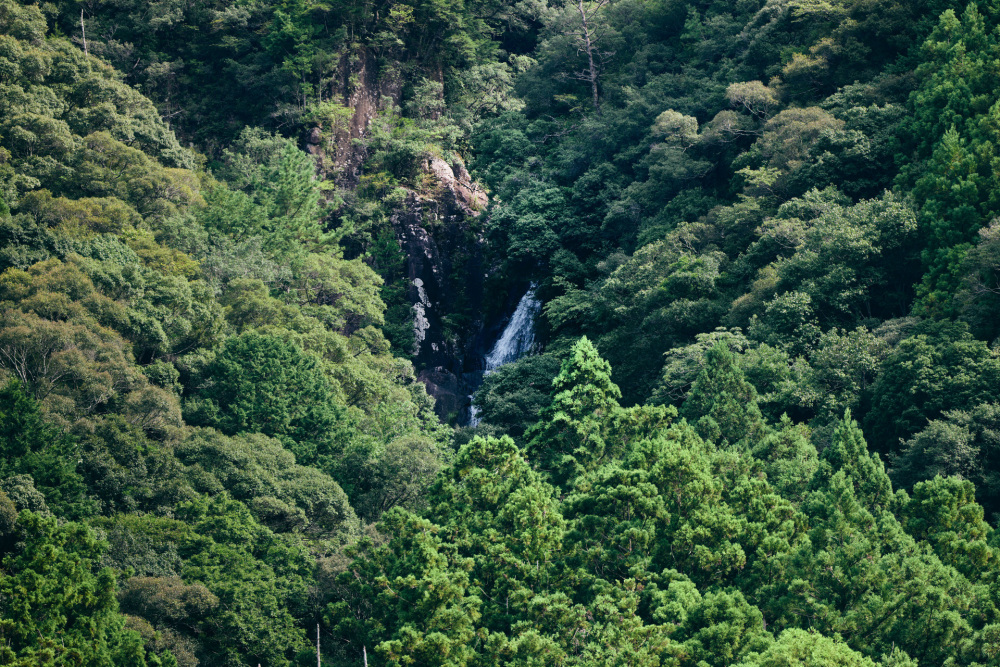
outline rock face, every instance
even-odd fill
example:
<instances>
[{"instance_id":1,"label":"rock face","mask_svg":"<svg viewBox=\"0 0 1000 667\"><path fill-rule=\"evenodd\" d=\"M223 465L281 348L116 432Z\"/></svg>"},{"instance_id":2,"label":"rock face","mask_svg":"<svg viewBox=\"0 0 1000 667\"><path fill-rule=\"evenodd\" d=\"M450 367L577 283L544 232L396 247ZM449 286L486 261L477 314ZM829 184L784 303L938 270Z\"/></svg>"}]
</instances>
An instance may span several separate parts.
<instances>
[{"instance_id":1,"label":"rock face","mask_svg":"<svg viewBox=\"0 0 1000 667\"><path fill-rule=\"evenodd\" d=\"M477 215L488 206L488 196L478 185L472 181L464 163L458 158L452 165L437 157L431 157L425 161L424 170L436 179L443 196L447 198L446 204L459 207L466 215Z\"/></svg>"},{"instance_id":2,"label":"rock face","mask_svg":"<svg viewBox=\"0 0 1000 667\"><path fill-rule=\"evenodd\" d=\"M305 150L316 157L319 170L323 175L349 187L357 184L364 155L363 150L353 141L365 136L372 121L388 100L395 104L400 102L403 81L398 72L391 71L379 72L376 65L377 58L366 49L360 49L351 57L342 59L334 89L334 98L350 110L350 116L337 128L312 127L307 130L302 138Z\"/></svg>"},{"instance_id":3,"label":"rock face","mask_svg":"<svg viewBox=\"0 0 1000 667\"><path fill-rule=\"evenodd\" d=\"M483 324L479 319L455 318L454 313L481 313L484 271L481 241L473 223L488 204L488 195L471 178L464 163L458 158L448 161L436 156L425 157L423 168L432 184L419 193L411 192L391 218L395 236L405 256L415 340L414 360L419 376L436 400L436 412L446 421L464 423L468 417L470 402L468 396L478 381L483 348ZM373 119L389 100L398 105L402 88L398 74L376 72L374 56L363 50L342 62L334 97L349 110L336 128L312 126L301 138L304 149L316 158L319 173L345 187L357 186L364 157L363 149L353 140L365 137Z\"/></svg>"},{"instance_id":4,"label":"rock face","mask_svg":"<svg viewBox=\"0 0 1000 667\"><path fill-rule=\"evenodd\" d=\"M406 258L406 269L409 286L408 297L412 306L415 346L413 353L419 376L436 400L436 412L446 421L465 422L469 409L468 396L477 379L483 348L484 325L481 319L457 321L449 313L481 313L485 271L480 238L476 229L476 219L488 202L486 194L471 180L462 162L449 164L436 156L425 161L424 170L435 179L436 185L431 191L421 194L411 192L392 218L395 235Z\"/></svg>"}]
</instances>

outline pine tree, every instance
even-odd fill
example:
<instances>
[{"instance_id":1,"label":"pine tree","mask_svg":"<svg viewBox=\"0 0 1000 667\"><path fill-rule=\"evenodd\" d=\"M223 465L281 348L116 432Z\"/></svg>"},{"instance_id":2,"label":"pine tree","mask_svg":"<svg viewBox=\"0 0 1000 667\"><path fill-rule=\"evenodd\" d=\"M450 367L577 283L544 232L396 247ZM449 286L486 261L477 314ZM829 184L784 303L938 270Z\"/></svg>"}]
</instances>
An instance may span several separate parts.
<instances>
[{"instance_id":1,"label":"pine tree","mask_svg":"<svg viewBox=\"0 0 1000 667\"><path fill-rule=\"evenodd\" d=\"M458 548L461 555L472 558L474 563L470 575L474 590L483 592L484 625L492 631L509 633L514 623L527 620L528 602L537 595L542 594L553 584L555 563L560 560L565 524L552 486L544 482L539 473L531 469L522 452L509 437L477 438L460 448L454 461L430 491L428 518L442 527L442 532Z\"/></svg>"},{"instance_id":2,"label":"pine tree","mask_svg":"<svg viewBox=\"0 0 1000 667\"><path fill-rule=\"evenodd\" d=\"M613 453L615 443L608 443L606 436L612 418L620 408L618 401L621 397L621 392L611 379L611 367L586 337L582 337L574 346L569 357L563 362L560 372L553 381L554 397L551 404L541 412L540 421L526 431L529 456L537 466L550 474L555 485L567 486L584 471L593 469Z\"/></svg>"},{"instance_id":3,"label":"pine tree","mask_svg":"<svg viewBox=\"0 0 1000 667\"><path fill-rule=\"evenodd\" d=\"M863 434L859 426L851 417L849 410L845 410L844 416L834 431L830 445L823 451L821 464L813 481L813 488L822 488L837 472L843 472L853 486L856 498L868 509L874 511L888 508L892 498L892 487L884 465L877 455L870 454Z\"/></svg>"},{"instance_id":4,"label":"pine tree","mask_svg":"<svg viewBox=\"0 0 1000 667\"><path fill-rule=\"evenodd\" d=\"M757 403L757 392L745 378L728 346L722 341L706 353L705 363L679 413L694 425L701 436L724 447L742 444L751 446L762 438L766 432L766 426Z\"/></svg>"}]
</instances>

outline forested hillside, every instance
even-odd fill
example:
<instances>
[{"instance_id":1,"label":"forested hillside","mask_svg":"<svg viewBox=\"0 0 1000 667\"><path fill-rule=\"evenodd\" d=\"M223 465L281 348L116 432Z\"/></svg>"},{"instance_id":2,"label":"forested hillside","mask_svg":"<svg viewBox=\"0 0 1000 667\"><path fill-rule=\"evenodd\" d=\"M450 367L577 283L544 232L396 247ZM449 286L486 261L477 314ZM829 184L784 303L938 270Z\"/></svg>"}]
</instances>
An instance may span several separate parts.
<instances>
[{"instance_id":1,"label":"forested hillside","mask_svg":"<svg viewBox=\"0 0 1000 667\"><path fill-rule=\"evenodd\" d=\"M1000 667L1000 251L1000 5L984 0L498 0L46 2L0 0L0 665L115 667L281 667L328 666ZM486 357L526 291L541 302L530 353L485 375Z\"/></svg>"}]
</instances>

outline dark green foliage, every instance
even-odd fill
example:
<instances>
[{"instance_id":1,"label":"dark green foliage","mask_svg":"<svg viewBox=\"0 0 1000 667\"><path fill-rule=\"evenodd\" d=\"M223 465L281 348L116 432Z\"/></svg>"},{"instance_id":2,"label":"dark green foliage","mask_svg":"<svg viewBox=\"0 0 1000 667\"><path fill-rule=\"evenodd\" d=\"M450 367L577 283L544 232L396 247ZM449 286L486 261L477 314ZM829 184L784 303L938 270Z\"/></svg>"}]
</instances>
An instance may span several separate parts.
<instances>
[{"instance_id":1,"label":"dark green foliage","mask_svg":"<svg viewBox=\"0 0 1000 667\"><path fill-rule=\"evenodd\" d=\"M991 515L1000 510L1000 478L1000 407L995 403L985 403L968 410L955 410L944 413L944 418L929 421L924 429L903 444L898 456L894 459L890 473L901 486L908 487L921 480L953 476L968 480L975 485L976 497Z\"/></svg>"},{"instance_id":2,"label":"dark green foliage","mask_svg":"<svg viewBox=\"0 0 1000 667\"><path fill-rule=\"evenodd\" d=\"M483 422L499 427L515 439L523 437L527 426L537 420L541 412L549 403L552 380L559 371L560 365L557 359L549 354L525 357L512 364L505 365L486 376L473 401L480 410L480 418Z\"/></svg>"},{"instance_id":3,"label":"dark green foliage","mask_svg":"<svg viewBox=\"0 0 1000 667\"><path fill-rule=\"evenodd\" d=\"M186 559L180 574L184 580L202 583L219 601L218 613L206 616L199 626L206 636L202 643L203 649L222 665L238 665L247 660L285 666L292 664L291 657L306 645L304 633L293 615L302 612L312 574L308 555L300 544L282 539L255 521L246 507L223 493L210 498L182 505L178 509L178 515L190 525L190 532L180 544L180 553Z\"/></svg>"},{"instance_id":4,"label":"dark green foliage","mask_svg":"<svg viewBox=\"0 0 1000 667\"><path fill-rule=\"evenodd\" d=\"M45 422L37 402L27 395L18 382L11 380L0 391L0 479L24 474L33 481L33 485L44 495L46 505L61 516L78 518L93 512L93 504L86 496L84 482L75 464L80 451L74 439Z\"/></svg>"},{"instance_id":5,"label":"dark green foliage","mask_svg":"<svg viewBox=\"0 0 1000 667\"><path fill-rule=\"evenodd\" d=\"M338 406L331 383L323 373L316 358L303 352L298 346L280 337L249 332L228 341L218 355L205 369L203 375L208 387L200 392L202 399L193 401L188 407L192 422L216 426L225 433L256 432L284 439L296 457L308 463L330 467L335 456L344 452L348 429L346 411Z\"/></svg>"},{"instance_id":6,"label":"dark green foliage","mask_svg":"<svg viewBox=\"0 0 1000 667\"><path fill-rule=\"evenodd\" d=\"M998 10L990 2L939 0L592 2L258 2L23 4L0 0L0 548L0 663L16 665L310 665L318 622L324 665L442 665L710 667L992 665L1000 658L1000 539L993 528L1000 505L998 258ZM484 425L455 433L439 422L421 379L475 367L460 354L512 289L532 280L544 305L534 333L542 351L486 376L476 398ZM404 255L403 231L439 243L426 254L450 296L433 305L442 327L441 369L413 368L413 259Z\"/></svg>"},{"instance_id":7,"label":"dark green foliage","mask_svg":"<svg viewBox=\"0 0 1000 667\"><path fill-rule=\"evenodd\" d=\"M954 323L928 323L917 328L913 336L901 342L898 347L884 362L882 373L872 388L871 406L865 424L879 450L892 452L899 449L901 440L909 438L925 426L928 420L938 418L947 410L966 408L990 400L1000 380L1000 359L984 342L974 339L965 325Z\"/></svg>"}]
</instances>

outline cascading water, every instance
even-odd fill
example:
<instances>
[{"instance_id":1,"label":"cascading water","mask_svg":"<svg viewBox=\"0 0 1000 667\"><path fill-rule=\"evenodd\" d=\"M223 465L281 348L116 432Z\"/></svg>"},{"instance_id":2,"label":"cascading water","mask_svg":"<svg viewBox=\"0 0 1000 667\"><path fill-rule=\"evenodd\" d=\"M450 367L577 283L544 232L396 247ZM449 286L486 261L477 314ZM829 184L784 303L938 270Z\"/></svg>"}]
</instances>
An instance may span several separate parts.
<instances>
[{"instance_id":1,"label":"cascading water","mask_svg":"<svg viewBox=\"0 0 1000 667\"><path fill-rule=\"evenodd\" d=\"M484 376L503 365L515 361L532 350L535 340L535 319L541 309L542 303L535 298L536 285L532 283L528 290L520 300L510 320L491 350L484 358ZM470 427L479 424L478 409L473 403L470 407Z\"/></svg>"},{"instance_id":2,"label":"cascading water","mask_svg":"<svg viewBox=\"0 0 1000 667\"><path fill-rule=\"evenodd\" d=\"M531 350L535 340L534 327L534 320L541 308L541 303L535 297L535 287L533 284L519 302L508 324L491 350L485 357L485 371L489 372L505 364L515 361Z\"/></svg>"}]
</instances>

